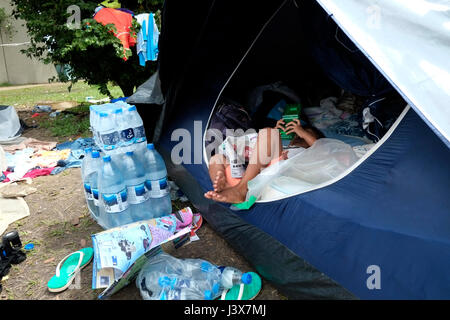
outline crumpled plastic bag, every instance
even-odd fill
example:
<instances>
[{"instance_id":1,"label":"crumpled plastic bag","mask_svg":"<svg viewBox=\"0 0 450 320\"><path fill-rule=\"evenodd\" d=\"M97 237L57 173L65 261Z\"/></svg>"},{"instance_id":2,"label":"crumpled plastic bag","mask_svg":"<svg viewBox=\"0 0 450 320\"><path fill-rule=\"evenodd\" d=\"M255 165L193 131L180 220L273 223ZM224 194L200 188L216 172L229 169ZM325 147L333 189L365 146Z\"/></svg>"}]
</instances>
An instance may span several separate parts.
<instances>
[{"instance_id":1,"label":"crumpled plastic bag","mask_svg":"<svg viewBox=\"0 0 450 320\"><path fill-rule=\"evenodd\" d=\"M276 198L292 195L307 191L313 187L337 177L359 160L351 146L338 140L324 138L318 140L310 147L290 158L276 163L263 170L258 176L248 182L248 191L246 200L253 196L260 200L270 200Z\"/></svg>"}]
</instances>

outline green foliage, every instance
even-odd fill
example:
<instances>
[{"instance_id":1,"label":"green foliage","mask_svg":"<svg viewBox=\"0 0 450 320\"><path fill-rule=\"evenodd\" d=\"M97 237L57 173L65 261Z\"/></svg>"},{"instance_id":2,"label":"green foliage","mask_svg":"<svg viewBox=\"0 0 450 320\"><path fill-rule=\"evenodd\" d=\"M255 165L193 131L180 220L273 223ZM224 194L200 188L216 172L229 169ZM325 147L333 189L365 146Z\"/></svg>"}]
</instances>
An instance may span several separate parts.
<instances>
[{"instance_id":1,"label":"green foliage","mask_svg":"<svg viewBox=\"0 0 450 320\"><path fill-rule=\"evenodd\" d=\"M87 137L91 135L89 128L90 126L89 117L85 116L80 116L66 113L62 113L54 118L50 118L45 120L40 123L40 126L44 128L49 129L52 135L58 137L63 137L78 136Z\"/></svg>"},{"instance_id":2,"label":"green foliage","mask_svg":"<svg viewBox=\"0 0 450 320\"><path fill-rule=\"evenodd\" d=\"M6 13L4 8L0 8L0 30L4 31L6 35L7 35L11 38L16 31L13 26L12 21L12 17Z\"/></svg>"},{"instance_id":3,"label":"green foliage","mask_svg":"<svg viewBox=\"0 0 450 320\"><path fill-rule=\"evenodd\" d=\"M128 58L127 62L123 60L124 49L119 39L112 34L115 29L113 24L104 26L92 19L95 9L101 1L77 0L75 4L74 0L10 0L15 8L13 13L14 17L25 20L27 29L31 40L31 46L21 52L30 57L36 57L47 63L70 66L69 79L74 83L81 79L92 85L98 86L101 93L111 96L107 85L109 81L118 85L126 96L132 94L134 87L144 82L156 69L156 62L147 62L146 67L140 67L135 47L124 53ZM136 14L147 12L157 12L162 8L163 0L146 0L130 1L122 0L122 7L132 10ZM72 13L67 11L68 7L74 4L80 8L81 14L81 28L72 30L67 24L68 20ZM132 34L139 31L139 24L134 20Z\"/></svg>"}]
</instances>

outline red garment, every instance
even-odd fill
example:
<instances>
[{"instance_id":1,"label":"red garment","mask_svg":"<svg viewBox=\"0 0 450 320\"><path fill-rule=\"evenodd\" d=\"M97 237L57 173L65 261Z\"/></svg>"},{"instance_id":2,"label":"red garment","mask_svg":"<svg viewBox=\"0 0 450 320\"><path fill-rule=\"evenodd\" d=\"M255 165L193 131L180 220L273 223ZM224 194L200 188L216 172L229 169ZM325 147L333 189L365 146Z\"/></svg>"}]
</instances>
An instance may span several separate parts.
<instances>
[{"instance_id":1,"label":"red garment","mask_svg":"<svg viewBox=\"0 0 450 320\"><path fill-rule=\"evenodd\" d=\"M118 32L113 34L123 43L124 49L124 55L123 59L126 61L127 59L125 54L126 50L135 45L137 40L131 36L130 31L132 24L133 16L129 13L120 10L109 8L103 8L98 11L94 17L96 21L105 25L110 24L114 24Z\"/></svg>"},{"instance_id":2,"label":"red garment","mask_svg":"<svg viewBox=\"0 0 450 320\"><path fill-rule=\"evenodd\" d=\"M52 171L55 167L48 167L50 168L35 169L31 170L24 175L23 178L27 178L27 177L31 178L35 178L39 176L43 176L50 175ZM6 171L2 173L7 177L12 172ZM3 182L7 182L11 181L7 178L3 180Z\"/></svg>"}]
</instances>

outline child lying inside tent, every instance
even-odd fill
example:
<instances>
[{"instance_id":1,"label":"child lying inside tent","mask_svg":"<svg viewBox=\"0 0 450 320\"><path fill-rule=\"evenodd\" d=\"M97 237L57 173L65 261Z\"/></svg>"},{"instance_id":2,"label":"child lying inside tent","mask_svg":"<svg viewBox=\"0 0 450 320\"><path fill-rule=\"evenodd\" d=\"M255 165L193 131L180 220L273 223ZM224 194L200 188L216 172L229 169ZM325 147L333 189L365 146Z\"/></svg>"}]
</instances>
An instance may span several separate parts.
<instances>
[{"instance_id":1,"label":"child lying inside tent","mask_svg":"<svg viewBox=\"0 0 450 320\"><path fill-rule=\"evenodd\" d=\"M226 151L215 155L210 159L209 172L214 190L205 193L205 197L217 201L231 203L239 203L245 201L248 190L248 182L253 179L264 169L278 162L284 161L297 155L307 148L311 147L317 140L324 137L320 131L313 127L302 126L300 120L295 119L287 124L287 126L281 118L277 123L275 128L267 128L260 130L258 134L251 134L239 137L228 137L226 141L221 145L220 151ZM280 133L278 129L282 130L287 134L295 133L295 137L290 142L286 149L283 150L283 144ZM228 138L239 140L227 150ZM239 168L243 167L242 157L248 164L244 172L239 174ZM238 154L234 157L230 156L234 150L242 156L240 158ZM244 143L244 148L237 147L235 146Z\"/></svg>"}]
</instances>

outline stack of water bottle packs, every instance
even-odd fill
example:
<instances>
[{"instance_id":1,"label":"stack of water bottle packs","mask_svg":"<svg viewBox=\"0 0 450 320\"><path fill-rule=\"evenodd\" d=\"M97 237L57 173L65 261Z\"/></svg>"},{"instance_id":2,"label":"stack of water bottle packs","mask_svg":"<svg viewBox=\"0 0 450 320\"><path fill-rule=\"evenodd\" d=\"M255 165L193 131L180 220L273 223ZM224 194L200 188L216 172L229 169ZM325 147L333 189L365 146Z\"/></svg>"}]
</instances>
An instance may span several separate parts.
<instances>
[{"instance_id":1,"label":"stack of water bottle packs","mask_svg":"<svg viewBox=\"0 0 450 320\"><path fill-rule=\"evenodd\" d=\"M161 155L156 151L153 144L147 144L143 122L135 107L121 101L100 105L94 105L90 107L90 120L91 128L98 150L86 149L82 165L82 176L86 199L91 215L103 228L107 229L139 221L152 219L170 214L172 210L166 167Z\"/></svg>"},{"instance_id":2,"label":"stack of water bottle packs","mask_svg":"<svg viewBox=\"0 0 450 320\"><path fill-rule=\"evenodd\" d=\"M136 284L140 291L141 295L144 300L212 300L221 296L223 292L230 289L236 285L249 285L252 281L252 275L249 273L243 273L238 269L231 267L218 267L205 260L199 259L178 259L164 252L148 261L141 270L136 280Z\"/></svg>"}]
</instances>

